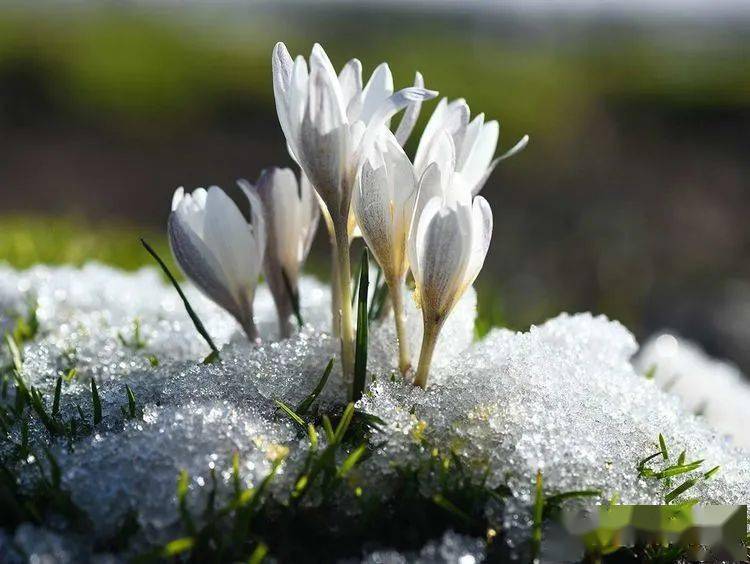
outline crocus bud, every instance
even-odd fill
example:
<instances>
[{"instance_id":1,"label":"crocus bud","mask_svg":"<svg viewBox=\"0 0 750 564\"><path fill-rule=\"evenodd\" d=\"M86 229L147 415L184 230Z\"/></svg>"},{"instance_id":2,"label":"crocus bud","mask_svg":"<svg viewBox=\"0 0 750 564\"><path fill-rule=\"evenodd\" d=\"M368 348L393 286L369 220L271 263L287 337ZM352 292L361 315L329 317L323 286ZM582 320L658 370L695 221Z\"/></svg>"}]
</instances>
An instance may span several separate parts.
<instances>
[{"instance_id":1,"label":"crocus bud","mask_svg":"<svg viewBox=\"0 0 750 564\"><path fill-rule=\"evenodd\" d=\"M191 194L185 194L183 188L178 188L174 193L171 212L168 222L168 235L173 256L184 274L210 299L230 313L239 323L251 341L258 340L258 333L253 320L253 299L261 270L265 244L265 228L260 209L260 203L254 195L249 194L251 205L251 223L247 222L235 203L220 188L214 186L207 191L200 187Z\"/></svg>"},{"instance_id":2,"label":"crocus bud","mask_svg":"<svg viewBox=\"0 0 750 564\"><path fill-rule=\"evenodd\" d=\"M320 208L313 190L303 173L299 185L296 176L290 169L273 167L263 171L254 186L242 179L238 183L248 196L256 195L261 201L267 236L263 270L277 309L281 337L288 337L292 331L291 317L294 312L293 305L299 300L298 283L300 270L309 252L317 227L320 216Z\"/></svg>"},{"instance_id":3,"label":"crocus bud","mask_svg":"<svg viewBox=\"0 0 750 564\"><path fill-rule=\"evenodd\" d=\"M455 151L455 164L453 185L462 189L469 190L474 196L480 191L497 164L521 151L528 144L528 136L524 136L517 144L504 154L493 159L499 138L499 125L497 121L485 122L484 114L480 114L470 121L470 110L464 99L458 99L449 103L444 97L436 107L424 130L415 156L414 165L418 175L422 175L430 164L441 159L441 149L439 145L441 134L446 133L451 137Z\"/></svg>"},{"instance_id":4,"label":"crocus bud","mask_svg":"<svg viewBox=\"0 0 750 564\"><path fill-rule=\"evenodd\" d=\"M407 247L409 260L416 286L415 298L422 311L424 331L419 364L414 384L425 387L434 348L444 321L463 294L476 278L482 267L490 242L492 230L492 214L488 202L479 195L473 199L468 191L456 191L452 185L452 171L450 166L442 167L436 162L429 166L420 180L419 189Z\"/></svg>"},{"instance_id":5,"label":"crocus bud","mask_svg":"<svg viewBox=\"0 0 750 564\"><path fill-rule=\"evenodd\" d=\"M417 189L417 182L412 165L395 136L384 126L375 141L365 152L363 161L356 179L353 197L353 208L364 239L383 272L393 307L399 348L399 367L402 373L406 373L410 365L402 297L405 276L408 266L406 246Z\"/></svg>"},{"instance_id":6,"label":"crocus bud","mask_svg":"<svg viewBox=\"0 0 750 564\"><path fill-rule=\"evenodd\" d=\"M343 214L347 221L352 186L364 141L371 141L380 126L388 125L391 117L404 108L412 106L398 130L399 138L406 140L416 121L422 101L435 97L437 93L418 86L406 88L394 93L391 71L385 62L376 68L367 84L363 88L361 64L356 58L349 61L338 76L322 46L315 44L309 58L309 66L302 56L292 59L283 43L278 43L274 48L272 60L274 93L279 120L292 156L299 164L321 197L336 222L336 214ZM422 77L418 73L414 84L422 85Z\"/></svg>"}]
</instances>

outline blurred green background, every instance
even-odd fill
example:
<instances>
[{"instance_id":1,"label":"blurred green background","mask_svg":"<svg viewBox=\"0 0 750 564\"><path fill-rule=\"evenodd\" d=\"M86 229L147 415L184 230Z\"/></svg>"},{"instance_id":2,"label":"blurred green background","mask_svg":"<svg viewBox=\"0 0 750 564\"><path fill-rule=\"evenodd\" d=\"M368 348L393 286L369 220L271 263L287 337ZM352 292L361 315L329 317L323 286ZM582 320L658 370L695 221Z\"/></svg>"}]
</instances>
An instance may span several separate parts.
<instances>
[{"instance_id":1,"label":"blurred green background","mask_svg":"<svg viewBox=\"0 0 750 564\"><path fill-rule=\"evenodd\" d=\"M172 191L180 184L190 188L214 183L232 191L236 177L254 178L265 165L291 165L276 118L271 85L270 54L274 42L284 39L292 53L308 53L314 40L322 43L338 68L352 55L362 59L367 75L380 61L389 61L398 87L410 84L417 69L424 74L427 86L450 98L465 97L475 113L483 112L501 122L501 145L507 148L526 132L532 137L527 151L500 166L482 192L494 207L495 227L491 251L479 280L482 329L499 324L521 329L562 311L593 310L620 319L640 337L668 326L750 369L750 151L750 12L741 8L691 13L678 1L668 2L669 9L600 10L594 1L569 10L553 3L453 3L439 2L370 4L339 2L309 3L38 3L0 6L0 259L22 267L35 262L80 262L92 257L131 268L149 261L136 239L142 233L161 243ZM312 271L326 273L326 242L321 233L310 262ZM413 155L419 129L406 148ZM425 104L422 125L435 105Z\"/></svg>"}]
</instances>

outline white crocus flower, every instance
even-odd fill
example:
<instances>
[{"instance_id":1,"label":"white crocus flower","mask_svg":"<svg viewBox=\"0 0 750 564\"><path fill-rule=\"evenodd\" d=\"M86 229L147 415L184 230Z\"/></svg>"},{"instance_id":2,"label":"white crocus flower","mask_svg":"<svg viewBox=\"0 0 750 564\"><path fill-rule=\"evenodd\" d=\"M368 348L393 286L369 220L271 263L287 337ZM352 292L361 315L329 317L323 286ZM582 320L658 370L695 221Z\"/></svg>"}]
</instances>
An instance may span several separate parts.
<instances>
[{"instance_id":1,"label":"white crocus flower","mask_svg":"<svg viewBox=\"0 0 750 564\"><path fill-rule=\"evenodd\" d=\"M403 290L408 264L406 253L406 244L417 191L417 183L412 164L402 149L396 136L383 127L381 133L373 144L367 149L355 183L352 206L364 239L383 272L393 307L399 348L399 369L404 375L409 370L410 364L403 303Z\"/></svg>"},{"instance_id":2,"label":"white crocus flower","mask_svg":"<svg viewBox=\"0 0 750 564\"><path fill-rule=\"evenodd\" d=\"M380 127L388 126L391 119L399 110L433 97L437 94L416 86L393 92L392 78L386 65L381 65L363 88L361 77L361 64L356 59L348 62L338 76L323 48L317 44L313 47L308 64L302 56L292 59L283 43L277 43L272 58L274 93L279 120L292 156L309 179L323 203L323 213L329 216L335 242L335 256L338 263L337 273L341 319L342 364L345 378L350 379L353 372L353 331L351 305L349 244L351 233L350 212L351 192L363 150L373 141ZM408 114L404 129L410 131L416 118Z\"/></svg>"},{"instance_id":3,"label":"white crocus flower","mask_svg":"<svg viewBox=\"0 0 750 564\"><path fill-rule=\"evenodd\" d=\"M303 174L298 185L296 176L289 168L272 168L263 170L255 186L244 180L237 181L249 198L255 195L261 200L266 229L267 239L263 269L277 309L281 337L288 337L292 331L291 317L294 312L294 303L299 304L298 284L300 269L308 254L317 229L320 213L320 208L311 185Z\"/></svg>"},{"instance_id":4,"label":"white crocus flower","mask_svg":"<svg viewBox=\"0 0 750 564\"><path fill-rule=\"evenodd\" d=\"M493 159L497 146L499 135L499 125L496 120L485 122L484 114L480 114L470 121L470 108L462 98L449 103L444 97L437 106L424 129L415 157L414 164L417 174L421 176L432 162L440 161L444 156L440 141L441 135L446 132L452 139L455 153L455 168L452 182L456 189L469 190L474 196L480 191L497 164L521 151L528 144L528 136L524 136L517 144L504 154Z\"/></svg>"},{"instance_id":5,"label":"white crocus flower","mask_svg":"<svg viewBox=\"0 0 750 564\"><path fill-rule=\"evenodd\" d=\"M455 190L454 164L449 155L447 161L432 163L421 177L407 247L410 266L416 285L415 297L422 310L424 331L418 368L415 378L415 384L425 388L434 349L443 323L465 291L475 280L480 271L489 247L492 230L492 214L488 202L481 196L474 197L466 190ZM451 141L443 141L449 149Z\"/></svg>"},{"instance_id":6,"label":"white crocus flower","mask_svg":"<svg viewBox=\"0 0 750 564\"><path fill-rule=\"evenodd\" d=\"M183 272L205 295L232 315L239 322L250 341L257 341L258 333L253 318L253 299L261 270L265 244L265 228L260 209L260 202L250 193L252 222L248 223L235 203L219 188L214 186L207 190L200 188L187 195L181 187L175 191L168 223L168 235L173 256Z\"/></svg>"}]
</instances>

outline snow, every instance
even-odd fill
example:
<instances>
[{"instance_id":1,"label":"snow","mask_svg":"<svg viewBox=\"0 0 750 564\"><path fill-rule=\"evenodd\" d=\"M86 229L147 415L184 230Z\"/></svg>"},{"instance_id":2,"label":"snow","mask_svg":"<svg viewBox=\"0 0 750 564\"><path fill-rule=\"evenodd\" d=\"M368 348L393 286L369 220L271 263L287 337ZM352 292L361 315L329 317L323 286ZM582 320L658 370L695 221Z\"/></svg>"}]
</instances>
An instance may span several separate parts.
<instances>
[{"instance_id":1,"label":"snow","mask_svg":"<svg viewBox=\"0 0 750 564\"><path fill-rule=\"evenodd\" d=\"M701 413L706 422L733 440L737 444L750 450L750 428L747 421L746 410L750 403L750 383L735 365L709 357L698 345L668 332L663 332L647 341L634 363L644 373L652 370L655 382L662 388L680 397L686 410L696 413Z\"/></svg>"},{"instance_id":2,"label":"snow","mask_svg":"<svg viewBox=\"0 0 750 564\"><path fill-rule=\"evenodd\" d=\"M51 445L62 471L62 485L96 525L86 538L56 534L54 522L35 531L29 524L15 530L15 542L29 554L58 554L57 560L79 561L92 555L95 540L108 537L133 510L141 526L128 553L111 555L116 560L180 535L175 479L183 468L190 474L190 503L199 508L208 491L209 470L214 467L225 492L228 488L232 454L239 451L243 482L255 486L269 471L280 446L290 450L270 493L283 500L304 462L308 442L274 406L274 397L294 406L311 392L330 357L339 354L338 342L329 335L330 293L325 285L309 277L301 280L302 313L307 325L289 340L277 342L274 306L266 286L259 287L255 308L262 345L249 345L232 319L188 285L188 296L221 351L221 363L199 364L209 351L189 320L176 293L150 268L130 274L94 263L81 268L40 266L22 272L0 267L0 311L22 312L32 296L39 302L40 335L23 347L23 378L51 398L56 378L75 366L78 374L63 386L62 415L73 416L77 404L90 413L90 378L95 377L102 398L103 420L90 436L78 440L72 449L60 441ZM370 439L381 450L363 462L355 477L360 488L387 497L393 494L394 466L422 460L434 445L452 449L469 468L489 467L488 485L507 484L514 496L507 504L489 504L485 513L503 525L503 540L513 549L521 547L529 535L534 474L541 469L548 492L600 488L606 500L617 493L623 503L661 503L666 492L661 482L638 477L637 462L655 451L660 432L674 451L687 450L689 458L706 458L706 469L721 464L721 472L694 487L690 495L712 503L749 503L750 457L659 385L660 379L648 380L630 363L638 344L621 324L588 314L561 315L523 334L499 329L474 343L475 293L468 291L443 329L427 391L415 388L397 375L395 337L391 318L371 327L368 372L375 378L357 408L381 417L387 424ZM419 550L401 554L386 547L361 553L366 562L480 562L484 553L484 541L447 532ZM336 371L320 398L320 412L342 406L347 389ZM406 302L412 352L420 350L421 318L411 299ZM126 404L125 383L133 389L142 418L127 419L120 408ZM38 419L30 419L32 442L49 441ZM136 350L128 345L137 318L145 346ZM24 476L37 472L35 464L16 469ZM9 537L0 534L0 556ZM354 504L342 513L357 515ZM0 459L9 454L0 446ZM305 503L318 503L313 495Z\"/></svg>"}]
</instances>

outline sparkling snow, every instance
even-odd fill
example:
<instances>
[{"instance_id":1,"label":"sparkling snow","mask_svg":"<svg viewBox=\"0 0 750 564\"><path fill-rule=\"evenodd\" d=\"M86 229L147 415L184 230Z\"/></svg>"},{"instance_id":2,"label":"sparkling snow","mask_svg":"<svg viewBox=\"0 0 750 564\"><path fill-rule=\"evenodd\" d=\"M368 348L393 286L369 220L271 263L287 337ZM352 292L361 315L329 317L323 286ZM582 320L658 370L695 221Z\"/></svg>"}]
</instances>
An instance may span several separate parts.
<instances>
[{"instance_id":1,"label":"sparkling snow","mask_svg":"<svg viewBox=\"0 0 750 564\"><path fill-rule=\"evenodd\" d=\"M275 341L276 318L267 288L259 288L255 309L263 344L249 345L232 319L188 286L188 296L221 351L221 363L200 365L209 350L193 327L175 292L150 268L132 274L93 264L80 268L39 266L23 272L0 267L0 311L22 313L31 297L39 302L40 335L24 347L23 378L51 398L56 378L75 366L78 375L63 387L63 416L73 414L75 403L90 411L89 379L95 377L102 397L104 419L92 435L78 441L72 450L59 443L51 447L61 466L63 486L96 525L91 538L80 539L25 525L15 531L14 542L29 554L56 555L58 561L78 561L91 555L94 540L111 534L130 512L137 511L140 528L135 544L166 542L180 533L175 491L176 477L182 468L191 474L191 503L200 504L212 467L226 483L233 451L240 452L242 477L249 486L267 475L275 451L281 445L291 451L270 493L280 496L288 492L303 460L307 443L273 406L274 397L294 405L309 393L339 344L329 336L330 297L326 286L308 277L300 282L305 328L287 341ZM534 475L541 469L548 492L600 488L606 500L617 493L623 503L661 503L666 492L659 482L637 477L636 464L654 451L661 432L672 449L706 460L707 468L721 464L721 472L692 489L690 495L714 503L750 503L750 456L732 444L719 420L695 416L681 399L658 386L674 368L660 362L654 381L643 377L643 357L637 371L630 362L638 347L633 337L621 324L588 314L562 315L524 333L496 329L479 342L473 343L476 298L472 289L462 300L443 329L427 391L412 387L395 374L396 350L392 319L371 327L368 372L376 378L357 407L382 418L388 424L371 438L374 444L384 443L378 455L366 459L357 475L362 488L389 496L394 461L407 463L428 455L426 444L449 446L470 466L478 461L489 463L489 485L508 484L515 497L503 507L490 505L485 511L505 525L506 543L519 547L528 537ZM387 549L362 555L366 562L481 562L484 542L448 532L415 553L405 556ZM344 404L345 386L335 372L320 399L321 410ZM408 330L415 359L421 336L421 318L412 301L408 300ZM122 415L126 383L132 388L144 418L129 421ZM37 418L31 418L32 441L48 440ZM129 347L137 318L145 348ZM0 531L0 554L9 538ZM37 472L35 464L20 471Z\"/></svg>"}]
</instances>

